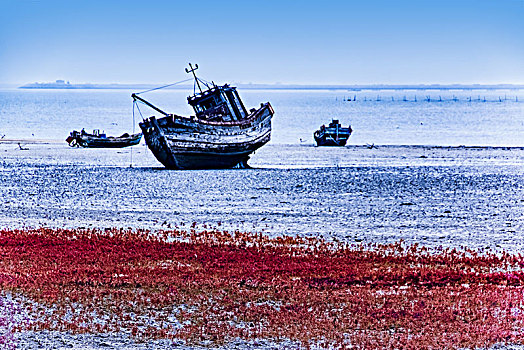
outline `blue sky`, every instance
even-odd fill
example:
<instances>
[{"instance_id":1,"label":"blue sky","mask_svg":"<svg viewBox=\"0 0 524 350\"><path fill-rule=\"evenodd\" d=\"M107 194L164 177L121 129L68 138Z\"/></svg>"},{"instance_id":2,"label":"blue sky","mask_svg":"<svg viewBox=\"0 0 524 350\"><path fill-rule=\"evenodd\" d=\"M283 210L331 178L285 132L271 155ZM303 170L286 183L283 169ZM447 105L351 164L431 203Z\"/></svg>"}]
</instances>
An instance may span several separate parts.
<instances>
[{"instance_id":1,"label":"blue sky","mask_svg":"<svg viewBox=\"0 0 524 350\"><path fill-rule=\"evenodd\" d=\"M199 63L201 77L218 82L324 84L497 83L524 84L524 0L499 0L409 1L405 0L329 1L289 1L285 0L247 1L182 1L40 0L0 0L0 83L24 83L64 79L72 82L121 83L168 83L185 79L184 69L188 62Z\"/></svg>"}]
</instances>

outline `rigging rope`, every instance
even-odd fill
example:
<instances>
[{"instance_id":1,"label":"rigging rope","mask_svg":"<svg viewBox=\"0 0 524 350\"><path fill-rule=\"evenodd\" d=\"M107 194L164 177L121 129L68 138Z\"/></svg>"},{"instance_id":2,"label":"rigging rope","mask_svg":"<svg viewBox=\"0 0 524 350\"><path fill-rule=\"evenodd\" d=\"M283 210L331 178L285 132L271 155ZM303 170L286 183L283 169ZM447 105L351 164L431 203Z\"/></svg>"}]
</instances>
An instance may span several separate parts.
<instances>
[{"instance_id":1,"label":"rigging rope","mask_svg":"<svg viewBox=\"0 0 524 350\"><path fill-rule=\"evenodd\" d=\"M134 136L135 132L135 109L134 107L136 103L133 100L132 119L133 117L132 129L132 133ZM133 147L131 147L130 152L130 168L134 167L133 166Z\"/></svg>"},{"instance_id":2,"label":"rigging rope","mask_svg":"<svg viewBox=\"0 0 524 350\"><path fill-rule=\"evenodd\" d=\"M213 84L203 79L196 77L194 78L196 78L193 85L193 94L196 95L196 90L197 82L201 82L203 84L209 89L211 84L212 86ZM200 89L200 86L199 87Z\"/></svg>"},{"instance_id":3,"label":"rigging rope","mask_svg":"<svg viewBox=\"0 0 524 350\"><path fill-rule=\"evenodd\" d=\"M205 84L205 85L209 87L209 85L212 85L212 83L206 80L201 78L196 78L201 82Z\"/></svg>"},{"instance_id":4,"label":"rigging rope","mask_svg":"<svg viewBox=\"0 0 524 350\"><path fill-rule=\"evenodd\" d=\"M165 88L179 84L192 80L192 78L188 78L188 79L183 80L170 84L150 89L136 93L135 95L137 95L157 90ZM133 103L132 115L133 121L133 135L135 132L135 105L143 121L145 121L145 120L136 100L134 98ZM133 154L132 149L131 147L130 158L130 167L134 166L133 165Z\"/></svg>"},{"instance_id":5,"label":"rigging rope","mask_svg":"<svg viewBox=\"0 0 524 350\"><path fill-rule=\"evenodd\" d=\"M189 78L174 83L142 91L141 92L135 93L135 95L139 95L145 93L157 90L162 89L193 80L193 78ZM136 105L136 107L143 121L144 120L145 120L136 100L133 100L133 134L134 132L135 108ZM197 79L204 84L209 88L210 83L207 81L199 78L195 78ZM194 86L194 94L196 93L195 89L196 81L195 79Z\"/></svg>"},{"instance_id":6,"label":"rigging rope","mask_svg":"<svg viewBox=\"0 0 524 350\"><path fill-rule=\"evenodd\" d=\"M134 100L133 103L133 121L134 119L134 107L136 106L137 109L140 114L141 117L144 122L145 120L145 119L142 114L139 108L138 104L136 100Z\"/></svg>"},{"instance_id":7,"label":"rigging rope","mask_svg":"<svg viewBox=\"0 0 524 350\"><path fill-rule=\"evenodd\" d=\"M182 83L187 82L191 80L193 80L193 78L188 78L190 79L187 79L170 84L159 87L154 88L147 90L136 93L136 95L142 94L145 93L152 91L161 89L176 85Z\"/></svg>"}]
</instances>

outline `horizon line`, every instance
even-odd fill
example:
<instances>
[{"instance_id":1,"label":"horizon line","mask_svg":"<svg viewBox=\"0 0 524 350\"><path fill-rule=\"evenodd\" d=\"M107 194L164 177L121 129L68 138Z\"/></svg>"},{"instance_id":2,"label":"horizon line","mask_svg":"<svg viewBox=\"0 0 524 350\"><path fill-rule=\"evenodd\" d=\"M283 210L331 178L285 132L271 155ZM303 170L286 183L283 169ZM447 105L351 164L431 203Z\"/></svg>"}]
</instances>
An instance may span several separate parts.
<instances>
[{"instance_id":1,"label":"horizon line","mask_svg":"<svg viewBox=\"0 0 524 350\"><path fill-rule=\"evenodd\" d=\"M418 83L406 84L384 83L360 84L313 84L275 83L251 83L233 82L228 85L234 85L246 89L348 89L352 90L373 89L473 89L524 89L524 83L493 83L489 84L477 83L468 84L462 83L452 83L448 84L436 83ZM57 80L54 82L48 82L42 83L36 82L22 85L18 84L0 84L5 87L9 86L21 89L117 89L140 88L149 88L162 86L167 84L143 83L72 83L61 80ZM184 82L184 84L165 87L171 89L180 89L191 88L194 84L188 84Z\"/></svg>"}]
</instances>

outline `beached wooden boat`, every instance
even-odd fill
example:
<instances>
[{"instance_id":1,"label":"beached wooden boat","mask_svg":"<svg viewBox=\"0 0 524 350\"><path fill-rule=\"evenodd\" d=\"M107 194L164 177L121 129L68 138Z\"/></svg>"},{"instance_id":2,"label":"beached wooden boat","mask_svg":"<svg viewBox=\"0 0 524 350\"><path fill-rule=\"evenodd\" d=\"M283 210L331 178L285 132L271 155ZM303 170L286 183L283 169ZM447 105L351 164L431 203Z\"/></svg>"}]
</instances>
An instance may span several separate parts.
<instances>
[{"instance_id":1,"label":"beached wooden boat","mask_svg":"<svg viewBox=\"0 0 524 350\"><path fill-rule=\"evenodd\" d=\"M111 136L107 136L98 130L94 130L92 134L87 133L82 128L82 131L72 131L66 141L72 147L100 148L121 148L139 144L142 137L142 133L139 133L130 135L127 133L117 137Z\"/></svg>"},{"instance_id":2,"label":"beached wooden boat","mask_svg":"<svg viewBox=\"0 0 524 350\"><path fill-rule=\"evenodd\" d=\"M334 119L327 127L324 125L322 125L319 130L314 131L314 138L318 146L345 146L348 139L352 132L351 125L346 128L342 127L338 120Z\"/></svg>"},{"instance_id":3,"label":"beached wooden boat","mask_svg":"<svg viewBox=\"0 0 524 350\"><path fill-rule=\"evenodd\" d=\"M219 86L213 83L208 83L196 77L195 72L199 65L194 67L190 65L190 69L185 71L193 73L196 85L200 92L188 97L188 102L194 109L195 115L190 117L168 114L137 95L131 94L135 102L142 102L164 116L158 119L154 116L144 119L139 125L143 132L146 143L154 155L166 168L175 169L199 169L242 168L248 167L247 161L252 153L270 140L271 130L271 120L274 112L269 102L261 103L260 108L253 108L247 111L235 88L227 84Z\"/></svg>"}]
</instances>

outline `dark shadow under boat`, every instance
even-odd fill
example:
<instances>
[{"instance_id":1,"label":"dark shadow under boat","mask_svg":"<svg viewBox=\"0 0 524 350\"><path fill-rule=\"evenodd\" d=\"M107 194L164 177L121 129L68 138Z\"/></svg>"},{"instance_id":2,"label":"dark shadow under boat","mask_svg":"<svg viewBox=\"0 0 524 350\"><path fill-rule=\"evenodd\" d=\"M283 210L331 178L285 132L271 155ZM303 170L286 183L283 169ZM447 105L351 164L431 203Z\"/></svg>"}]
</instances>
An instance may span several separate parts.
<instances>
[{"instance_id":1,"label":"dark shadow under boat","mask_svg":"<svg viewBox=\"0 0 524 350\"><path fill-rule=\"evenodd\" d=\"M188 97L188 102L193 108L196 116L186 117L167 113L135 94L131 94L135 103L140 101L164 116L158 119L154 116L144 119L139 125L143 132L146 143L154 155L167 169L210 169L243 168L249 167L247 163L251 154L270 140L271 130L271 120L274 112L269 102L261 103L259 108L253 108L247 111L235 88L227 84L219 86L213 83L208 83L196 77L194 71L199 67L190 65L190 69L185 71L193 73L196 85L200 92ZM206 89L202 90L201 83Z\"/></svg>"}]
</instances>

